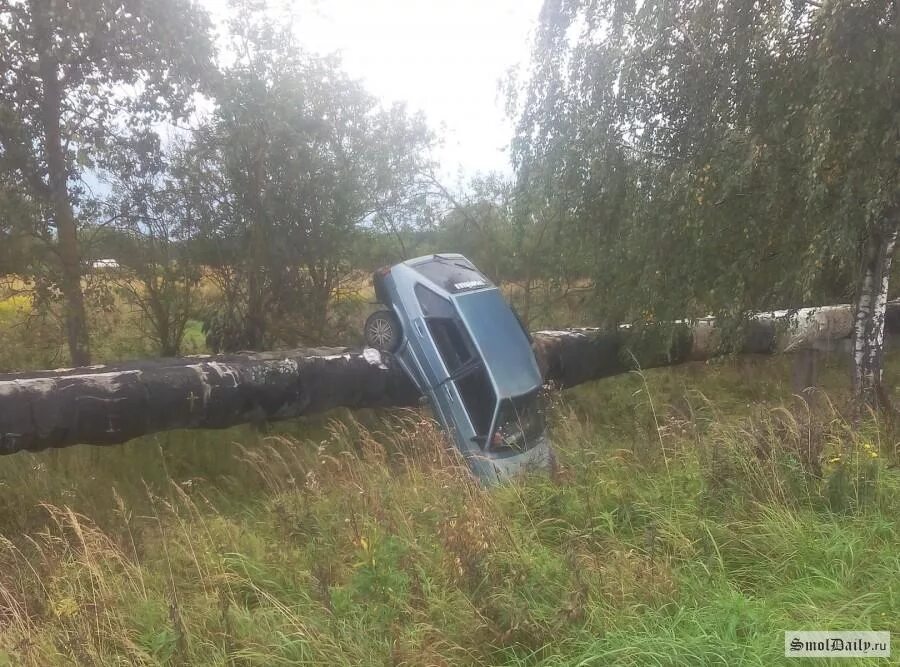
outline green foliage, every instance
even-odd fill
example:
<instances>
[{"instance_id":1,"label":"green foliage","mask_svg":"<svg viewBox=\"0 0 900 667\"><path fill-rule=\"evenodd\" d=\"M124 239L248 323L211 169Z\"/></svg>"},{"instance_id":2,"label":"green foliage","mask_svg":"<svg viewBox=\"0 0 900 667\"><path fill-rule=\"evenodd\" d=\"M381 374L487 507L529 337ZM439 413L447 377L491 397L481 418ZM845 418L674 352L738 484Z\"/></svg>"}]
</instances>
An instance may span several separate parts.
<instances>
[{"instance_id":1,"label":"green foliage","mask_svg":"<svg viewBox=\"0 0 900 667\"><path fill-rule=\"evenodd\" d=\"M900 201L896 72L900 63L900 41L896 3L843 1L820 3L767 2L755 6L699 1L633 3L548 0L544 5L515 145L520 192L531 194L531 209L556 218L560 233L589 246L603 315L615 321L653 318L663 321L708 314L738 317L749 311L843 300L854 291L860 246L867 238L897 227Z\"/></svg>"},{"instance_id":2,"label":"green foliage","mask_svg":"<svg viewBox=\"0 0 900 667\"><path fill-rule=\"evenodd\" d=\"M357 265L370 270L414 257L451 250L465 255L502 289L528 327L562 327L598 324L596 314L582 308L593 292L589 277L591 268L587 258L590 249L552 225L545 216L533 210L527 196L517 191L508 177L494 173L475 177L455 190L445 187L433 176L425 177L427 190L418 192L421 198L408 214L414 219L383 215L375 217L373 227L358 244L353 256Z\"/></svg>"},{"instance_id":3,"label":"green foliage","mask_svg":"<svg viewBox=\"0 0 900 667\"><path fill-rule=\"evenodd\" d=\"M62 367L66 364L65 342L58 325L59 314L53 303L43 302L35 304L34 285L18 283L12 288L0 288L0 331L4 344L0 349L0 372L9 372ZM102 363L145 358L158 354L160 350L154 337L146 332L153 327L146 321L144 313L133 305L131 291L134 285L128 285L126 289L117 288L126 277L118 272L93 277L88 294L104 296L93 301L90 311L90 324L92 332L92 347L97 361ZM207 353L200 321L190 319L185 322L180 351L185 354Z\"/></svg>"},{"instance_id":4,"label":"green foliage","mask_svg":"<svg viewBox=\"0 0 900 667\"><path fill-rule=\"evenodd\" d=\"M431 136L420 117L410 116L401 105L387 109L341 70L338 60L296 54L291 35L274 27L268 18L245 12L232 25L236 61L222 72L215 89L216 111L182 153L174 174L191 215L194 259L212 268L223 300L207 319L211 341L227 349L328 342L333 333L330 301L355 279L352 252L366 225L377 215L385 215L404 202L418 174L426 168Z\"/></svg>"},{"instance_id":5,"label":"green foliage","mask_svg":"<svg viewBox=\"0 0 900 667\"><path fill-rule=\"evenodd\" d=\"M10 229L16 239L31 239L44 249L40 262L19 262L19 267L0 267L3 273L15 268L47 285L37 296L62 300L70 356L77 363L89 362L87 310L81 281L84 271L79 229L86 223L108 221L110 216L85 180L95 181L104 173L145 167L159 142L151 125L168 117L184 118L190 109L193 95L208 73L211 54L210 27L207 15L187 0L166 0L150 3L131 0L47 0L43 2L4 2L0 7L0 179L0 229ZM132 147L142 160L133 165L125 145Z\"/></svg>"},{"instance_id":6,"label":"green foliage","mask_svg":"<svg viewBox=\"0 0 900 667\"><path fill-rule=\"evenodd\" d=\"M156 171L141 175L122 173L117 177L113 196L121 215L115 225L95 232L92 247L96 257L115 258L117 268L107 269L109 281L122 300L138 314L142 331L159 356L172 357L180 355L189 321L200 312L199 297L203 270L190 253L190 212L174 187L165 181L164 172Z\"/></svg>"}]
</instances>

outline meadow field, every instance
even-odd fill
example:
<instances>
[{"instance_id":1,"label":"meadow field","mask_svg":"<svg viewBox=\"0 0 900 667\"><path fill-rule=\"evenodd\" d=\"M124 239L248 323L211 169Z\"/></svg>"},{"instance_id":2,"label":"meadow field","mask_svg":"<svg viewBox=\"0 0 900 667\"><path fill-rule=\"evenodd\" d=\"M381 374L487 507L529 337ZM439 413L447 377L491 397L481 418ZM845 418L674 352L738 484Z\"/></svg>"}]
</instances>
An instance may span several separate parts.
<instances>
[{"instance_id":1,"label":"meadow field","mask_svg":"<svg viewBox=\"0 0 900 667\"><path fill-rule=\"evenodd\" d=\"M37 442L106 441L172 424L223 423L226 409L253 423L227 430L161 432L114 447L81 446L0 456L0 666L374 666L665 667L787 665L785 631L892 631L893 658L814 660L813 664L900 664L900 350L900 261L900 0L729 2L562 0L288 2L276 0L0 0L0 452ZM338 404L382 404L404 392L389 358L322 349L362 345L364 323L376 308L372 272L438 252L406 273L422 281L391 307L408 309L436 367L419 369L432 393L448 390L460 438L505 452L534 433L533 392L540 383L522 337L500 345L511 315L494 298L462 301L492 282L530 331L595 326L589 339L549 331L535 340L544 382L621 374L548 394L552 466L493 488L478 485L424 404L413 409L337 410L272 425L262 420ZM222 359L141 365L126 376L96 366L157 357L316 348L318 359L254 357L230 368ZM69 367L94 368L22 381L9 373ZM797 354L758 357L725 353L777 349Z\"/></svg>"},{"instance_id":2,"label":"meadow field","mask_svg":"<svg viewBox=\"0 0 900 667\"><path fill-rule=\"evenodd\" d=\"M823 372L823 389L806 401L790 395L788 362L781 358L736 358L610 378L552 396L552 435L560 458L557 471L491 490L473 484L424 410L344 412L263 428L161 434L115 448L82 447L0 458L0 665L783 665L783 631L796 628L900 630L900 471L895 427L872 417L853 424L843 417L847 371L834 359Z\"/></svg>"}]
</instances>

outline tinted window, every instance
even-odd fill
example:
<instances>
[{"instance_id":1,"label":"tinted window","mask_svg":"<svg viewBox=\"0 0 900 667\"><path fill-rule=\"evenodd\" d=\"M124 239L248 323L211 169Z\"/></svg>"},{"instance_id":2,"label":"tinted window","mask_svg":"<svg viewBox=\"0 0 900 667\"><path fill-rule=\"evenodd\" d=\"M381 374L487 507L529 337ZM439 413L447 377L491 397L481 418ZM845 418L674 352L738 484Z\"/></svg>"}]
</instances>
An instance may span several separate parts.
<instances>
[{"instance_id":1,"label":"tinted window","mask_svg":"<svg viewBox=\"0 0 900 667\"><path fill-rule=\"evenodd\" d=\"M426 323L449 373L452 374L464 365L473 359L472 346L466 341L467 336L455 320L441 318L427 318Z\"/></svg>"},{"instance_id":2,"label":"tinted window","mask_svg":"<svg viewBox=\"0 0 900 667\"><path fill-rule=\"evenodd\" d=\"M452 374L475 358L475 348L467 332L456 317L454 308L450 302L421 285L416 285L415 292L425 316L425 322L448 372Z\"/></svg>"},{"instance_id":3,"label":"tinted window","mask_svg":"<svg viewBox=\"0 0 900 667\"><path fill-rule=\"evenodd\" d=\"M445 259L436 257L412 268L449 292L454 293L491 286L490 281L474 267L471 263L464 259Z\"/></svg>"},{"instance_id":4,"label":"tinted window","mask_svg":"<svg viewBox=\"0 0 900 667\"><path fill-rule=\"evenodd\" d=\"M452 318L456 317L456 312L449 300L445 299L429 289L418 283L414 289L417 298L426 318L436 317L443 318Z\"/></svg>"}]
</instances>

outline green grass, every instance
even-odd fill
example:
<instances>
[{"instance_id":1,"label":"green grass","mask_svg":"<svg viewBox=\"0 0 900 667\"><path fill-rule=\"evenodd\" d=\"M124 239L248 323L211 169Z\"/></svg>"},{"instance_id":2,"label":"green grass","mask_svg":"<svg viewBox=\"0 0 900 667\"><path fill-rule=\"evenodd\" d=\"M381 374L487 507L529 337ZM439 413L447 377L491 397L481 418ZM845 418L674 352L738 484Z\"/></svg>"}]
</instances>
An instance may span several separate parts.
<instances>
[{"instance_id":1,"label":"green grass","mask_svg":"<svg viewBox=\"0 0 900 667\"><path fill-rule=\"evenodd\" d=\"M896 437L874 418L851 424L841 413L845 369L830 365L823 373L832 398L816 397L810 407L790 395L786 361L756 359L694 365L608 379L554 397L553 436L559 451L559 471L489 491L476 486L447 451L433 424L418 411L343 413L273 427L267 434L248 428L220 432L164 434L115 448L79 448L0 459L0 665L458 665L782 665L784 629L879 629L900 633L900 485Z\"/></svg>"},{"instance_id":2,"label":"green grass","mask_svg":"<svg viewBox=\"0 0 900 667\"><path fill-rule=\"evenodd\" d=\"M14 292L7 287L10 278L0 278L0 373L45 368L68 366L70 362L64 336L60 303L45 304L41 309L35 308L30 294ZM108 363L158 356L158 347L149 336L150 327L144 315L136 308L128 305L116 291L113 284L105 284L99 304L89 300L89 322L92 356L95 363ZM193 319L188 321L181 347L181 355L208 353L201 321Z\"/></svg>"}]
</instances>

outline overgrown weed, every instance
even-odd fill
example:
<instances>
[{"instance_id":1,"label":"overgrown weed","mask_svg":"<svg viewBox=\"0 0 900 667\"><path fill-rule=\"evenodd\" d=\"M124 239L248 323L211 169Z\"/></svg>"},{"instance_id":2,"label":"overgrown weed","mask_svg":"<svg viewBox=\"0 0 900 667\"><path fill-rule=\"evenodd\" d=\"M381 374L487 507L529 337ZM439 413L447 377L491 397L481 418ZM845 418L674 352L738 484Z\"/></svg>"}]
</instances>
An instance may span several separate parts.
<instances>
[{"instance_id":1,"label":"overgrown weed","mask_svg":"<svg viewBox=\"0 0 900 667\"><path fill-rule=\"evenodd\" d=\"M770 405L747 405L747 368L734 373L726 366L712 367L710 380L674 369L597 383L553 399L552 430L560 461L556 475L536 475L490 491L476 484L433 422L418 410L403 410L310 422L302 440L287 429L265 436L241 430L206 441L183 434L114 449L77 449L55 453L55 462L29 455L19 482L7 470L2 493L7 504L0 557L0 664L278 665L297 664L483 665L644 664L779 664L785 628L815 627L898 630L898 481L896 449L887 428L874 417L859 425L844 419L838 401L794 399L761 367L761 382L771 382ZM27 521L16 520L15 498L26 504Z\"/></svg>"}]
</instances>

